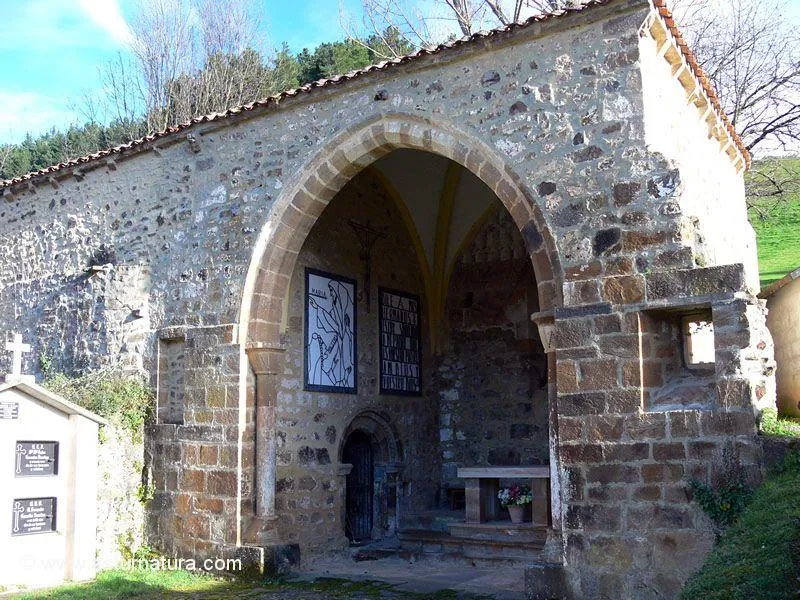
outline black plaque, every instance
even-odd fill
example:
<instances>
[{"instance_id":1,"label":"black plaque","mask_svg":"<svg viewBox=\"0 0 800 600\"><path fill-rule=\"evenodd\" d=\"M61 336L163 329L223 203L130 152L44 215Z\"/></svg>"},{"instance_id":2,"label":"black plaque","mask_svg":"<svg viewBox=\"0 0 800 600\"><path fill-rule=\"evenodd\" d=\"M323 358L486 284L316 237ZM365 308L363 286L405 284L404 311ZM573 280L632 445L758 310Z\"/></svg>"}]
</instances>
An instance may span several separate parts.
<instances>
[{"instance_id":1,"label":"black plaque","mask_svg":"<svg viewBox=\"0 0 800 600\"><path fill-rule=\"evenodd\" d=\"M379 288L380 335L380 394L417 396L421 395L421 328L420 324L421 306L419 296L383 288Z\"/></svg>"},{"instance_id":2,"label":"black plaque","mask_svg":"<svg viewBox=\"0 0 800 600\"><path fill-rule=\"evenodd\" d=\"M15 477L27 477L50 476L58 474L59 443L55 441L17 441L15 448Z\"/></svg>"},{"instance_id":3,"label":"black plaque","mask_svg":"<svg viewBox=\"0 0 800 600\"><path fill-rule=\"evenodd\" d=\"M17 402L5 401L0 403L0 419L8 420L13 419L19 419L19 403Z\"/></svg>"},{"instance_id":4,"label":"black plaque","mask_svg":"<svg viewBox=\"0 0 800 600\"><path fill-rule=\"evenodd\" d=\"M17 536L47 533L56 531L56 515L57 499L53 497L44 497L40 498L28 498L14 499L12 509L12 523L11 536Z\"/></svg>"}]
</instances>

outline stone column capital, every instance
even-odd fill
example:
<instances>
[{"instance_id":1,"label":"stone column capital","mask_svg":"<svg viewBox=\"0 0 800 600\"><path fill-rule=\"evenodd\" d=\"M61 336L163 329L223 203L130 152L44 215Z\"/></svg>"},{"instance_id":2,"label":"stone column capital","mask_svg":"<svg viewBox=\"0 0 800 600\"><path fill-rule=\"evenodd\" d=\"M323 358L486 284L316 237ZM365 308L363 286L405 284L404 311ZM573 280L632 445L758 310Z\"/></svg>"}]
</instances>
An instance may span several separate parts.
<instances>
[{"instance_id":1,"label":"stone column capital","mask_svg":"<svg viewBox=\"0 0 800 600\"><path fill-rule=\"evenodd\" d=\"M261 344L250 344L245 348L249 363L256 375L274 375L281 372L283 365L283 356L285 352L285 348L281 346Z\"/></svg>"},{"instance_id":2,"label":"stone column capital","mask_svg":"<svg viewBox=\"0 0 800 600\"><path fill-rule=\"evenodd\" d=\"M545 353L550 353L556 351L552 343L552 339L555 328L554 311L550 310L551 311L545 311L533 313L530 318L537 326L539 334Z\"/></svg>"}]
</instances>

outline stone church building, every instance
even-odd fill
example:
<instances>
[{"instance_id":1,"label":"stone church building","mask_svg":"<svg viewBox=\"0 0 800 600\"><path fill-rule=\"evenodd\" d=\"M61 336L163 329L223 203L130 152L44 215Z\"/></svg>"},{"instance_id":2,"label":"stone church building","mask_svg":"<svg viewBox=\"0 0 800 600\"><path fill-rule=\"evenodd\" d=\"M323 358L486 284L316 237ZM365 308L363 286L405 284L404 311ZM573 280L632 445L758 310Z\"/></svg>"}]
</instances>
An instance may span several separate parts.
<instances>
[{"instance_id":1,"label":"stone church building","mask_svg":"<svg viewBox=\"0 0 800 600\"><path fill-rule=\"evenodd\" d=\"M661 0L591 0L588 5L461 40L212 115L123 146L0 183L0 331L23 333L64 372L77 373L115 364L148 374L158 396L157 415L147 432L148 466L155 489L146 527L152 544L171 556L223 556L245 550L258 559L298 548L302 559L395 534L406 548L486 560L519 559L533 596L544 578L576 598L673 598L714 542L709 522L688 494L687 478L710 479L725 445L733 445L754 478L761 469L755 422L760 409L774 403L772 345L759 292L754 236L747 220L742 179L750 158ZM495 503L496 488L522 477L534 481L533 523L513 529Z\"/></svg>"}]
</instances>

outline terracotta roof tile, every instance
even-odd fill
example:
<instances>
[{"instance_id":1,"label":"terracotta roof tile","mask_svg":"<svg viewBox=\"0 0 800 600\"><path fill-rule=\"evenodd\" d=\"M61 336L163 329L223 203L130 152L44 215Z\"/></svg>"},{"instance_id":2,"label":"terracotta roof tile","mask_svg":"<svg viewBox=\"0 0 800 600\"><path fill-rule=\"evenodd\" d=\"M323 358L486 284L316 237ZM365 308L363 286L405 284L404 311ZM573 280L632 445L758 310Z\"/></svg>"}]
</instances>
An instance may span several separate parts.
<instances>
[{"instance_id":1,"label":"terracotta roof tile","mask_svg":"<svg viewBox=\"0 0 800 600\"><path fill-rule=\"evenodd\" d=\"M164 130L121 145L57 164L8 180L0 181L0 190L17 184L51 175L63 170L123 153L153 141L185 130L197 124L212 122L271 105L279 105L283 99L294 97L302 93L312 93L315 89L328 88L379 71L385 71L396 65L404 64L425 56L433 55L449 49L459 47L511 31L522 30L534 24L559 18L595 7L606 5L615 0L588 0L579 7L563 9L546 14L533 16L525 21L504 26L440 44L432 48L424 48L412 54L388 60L345 74L323 79L246 104L223 111L204 115ZM696 74L701 80L708 95L746 159L749 167L749 154L723 112L716 95L699 67L695 66ZM683 40L676 26L664 0L651 0L676 40ZM693 59L694 55L684 44L681 49L687 59Z\"/></svg>"},{"instance_id":2,"label":"terracotta roof tile","mask_svg":"<svg viewBox=\"0 0 800 600\"><path fill-rule=\"evenodd\" d=\"M709 78L700 65L695 55L689 47L676 24L673 16L667 5L665 0L651 0L657 9L662 21L670 32L686 62L703 88L718 116L722 121L732 140L739 150L749 170L751 163L751 156L746 146L727 116Z\"/></svg>"}]
</instances>

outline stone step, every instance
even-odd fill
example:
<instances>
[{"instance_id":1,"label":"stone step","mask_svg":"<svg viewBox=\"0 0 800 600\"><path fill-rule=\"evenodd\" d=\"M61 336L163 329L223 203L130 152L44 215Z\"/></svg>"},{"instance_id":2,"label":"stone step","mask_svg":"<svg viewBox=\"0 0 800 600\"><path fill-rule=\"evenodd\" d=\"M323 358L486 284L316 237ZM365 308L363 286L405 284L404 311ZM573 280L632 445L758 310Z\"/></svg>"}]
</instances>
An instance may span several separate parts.
<instances>
[{"instance_id":1,"label":"stone step","mask_svg":"<svg viewBox=\"0 0 800 600\"><path fill-rule=\"evenodd\" d=\"M463 522L465 518L465 513L464 509L455 511L442 509L443 510L432 510L415 513L404 514L401 520L401 530L425 530L438 531L446 533L449 531L449 527L452 523Z\"/></svg>"},{"instance_id":2,"label":"stone step","mask_svg":"<svg viewBox=\"0 0 800 600\"><path fill-rule=\"evenodd\" d=\"M474 540L516 544L534 544L543 545L547 538L547 528L543 526L535 526L530 523L515 524L508 521L473 523L451 523L449 529L451 536L458 538L468 538Z\"/></svg>"},{"instance_id":3,"label":"stone step","mask_svg":"<svg viewBox=\"0 0 800 600\"><path fill-rule=\"evenodd\" d=\"M350 554L352 559L357 562L364 561L379 560L383 558L388 558L397 555L401 549L400 542L396 536L391 536L377 540L371 541L362 545L352 545L350 549Z\"/></svg>"},{"instance_id":4,"label":"stone step","mask_svg":"<svg viewBox=\"0 0 800 600\"><path fill-rule=\"evenodd\" d=\"M454 558L475 559L483 561L528 562L539 560L546 538L546 530L542 533L531 537L527 540L506 539L494 540L455 536L443 532L427 530L407 530L400 532L399 537L403 550L425 557L439 556L445 558Z\"/></svg>"}]
</instances>

